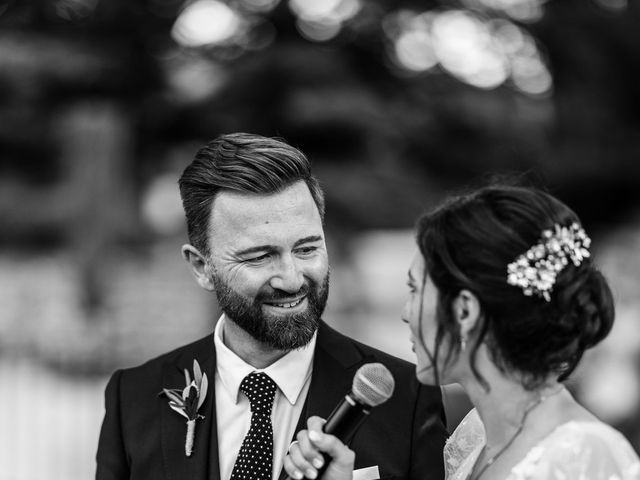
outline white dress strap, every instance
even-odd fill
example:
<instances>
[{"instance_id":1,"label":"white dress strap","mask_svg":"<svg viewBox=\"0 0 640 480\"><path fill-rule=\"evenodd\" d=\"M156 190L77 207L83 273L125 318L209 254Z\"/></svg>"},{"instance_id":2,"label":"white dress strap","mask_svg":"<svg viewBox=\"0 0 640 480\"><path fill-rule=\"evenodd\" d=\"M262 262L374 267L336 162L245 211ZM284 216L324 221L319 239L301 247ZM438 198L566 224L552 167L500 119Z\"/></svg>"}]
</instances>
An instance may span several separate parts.
<instances>
[{"instance_id":1,"label":"white dress strap","mask_svg":"<svg viewBox=\"0 0 640 480\"><path fill-rule=\"evenodd\" d=\"M485 443L485 432L484 427L476 409L472 409L464 418L446 442L443 451L446 480L465 480L471 472L473 466Z\"/></svg>"}]
</instances>

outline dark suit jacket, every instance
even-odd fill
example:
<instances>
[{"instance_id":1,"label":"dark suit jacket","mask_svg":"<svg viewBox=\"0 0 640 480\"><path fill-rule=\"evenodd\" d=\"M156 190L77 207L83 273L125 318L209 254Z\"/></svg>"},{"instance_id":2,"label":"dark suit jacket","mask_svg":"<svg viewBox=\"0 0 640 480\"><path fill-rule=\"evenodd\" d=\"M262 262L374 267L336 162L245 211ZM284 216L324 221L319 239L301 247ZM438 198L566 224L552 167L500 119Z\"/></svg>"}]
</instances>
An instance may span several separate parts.
<instances>
[{"instance_id":1,"label":"dark suit jacket","mask_svg":"<svg viewBox=\"0 0 640 480\"><path fill-rule=\"evenodd\" d=\"M215 357L213 335L161 356L135 368L116 371L108 383L105 394L106 411L98 445L96 480L219 480L219 468L214 389ZM358 431L350 444L356 455L355 469L378 465L382 479L442 480L443 476L442 450L446 435L440 388L419 386L413 365L348 338L322 323L319 329L308 396L298 426L305 426L307 416L318 415L326 418L350 389L355 372L363 363L380 362L387 366L395 378L396 388L390 400L372 410L369 418ZM206 418L197 422L193 455L185 457L184 447L186 428L185 419L169 408L167 399L158 395L162 388L184 388L184 368L191 372L194 358L198 361L210 380L206 399L200 411Z\"/></svg>"}]
</instances>

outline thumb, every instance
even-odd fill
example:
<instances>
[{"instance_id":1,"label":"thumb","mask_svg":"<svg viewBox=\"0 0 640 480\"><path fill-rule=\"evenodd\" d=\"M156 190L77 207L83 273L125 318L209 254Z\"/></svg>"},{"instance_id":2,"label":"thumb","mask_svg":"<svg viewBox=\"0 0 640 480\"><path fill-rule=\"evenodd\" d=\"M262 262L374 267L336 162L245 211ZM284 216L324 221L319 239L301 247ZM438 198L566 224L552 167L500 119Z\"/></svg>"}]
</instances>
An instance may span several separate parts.
<instances>
[{"instance_id":1,"label":"thumb","mask_svg":"<svg viewBox=\"0 0 640 480\"><path fill-rule=\"evenodd\" d=\"M309 440L320 450L326 453L333 459L330 466L336 469L351 472L352 470L355 457L355 453L346 446L335 436L326 434L319 430L310 430L308 434Z\"/></svg>"},{"instance_id":2,"label":"thumb","mask_svg":"<svg viewBox=\"0 0 640 480\"><path fill-rule=\"evenodd\" d=\"M308 437L311 443L319 450L323 452L331 458L322 478L324 480L339 480L343 479L347 480L351 480L355 459L355 453L341 442L338 438L332 435L324 433L322 429L326 421L319 417L310 417L307 422L308 428Z\"/></svg>"}]
</instances>

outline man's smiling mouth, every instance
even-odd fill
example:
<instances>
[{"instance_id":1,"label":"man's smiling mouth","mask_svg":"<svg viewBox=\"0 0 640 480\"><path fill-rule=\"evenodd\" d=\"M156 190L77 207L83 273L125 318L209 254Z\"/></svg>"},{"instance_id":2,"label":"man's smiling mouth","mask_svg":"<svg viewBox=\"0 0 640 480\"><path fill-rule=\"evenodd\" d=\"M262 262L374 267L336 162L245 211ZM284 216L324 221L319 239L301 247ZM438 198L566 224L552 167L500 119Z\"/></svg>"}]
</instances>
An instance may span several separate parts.
<instances>
[{"instance_id":1,"label":"man's smiling mouth","mask_svg":"<svg viewBox=\"0 0 640 480\"><path fill-rule=\"evenodd\" d=\"M296 300L290 301L292 302L272 303L266 303L267 305L280 308L292 308L300 304L306 297L307 296L304 296Z\"/></svg>"}]
</instances>

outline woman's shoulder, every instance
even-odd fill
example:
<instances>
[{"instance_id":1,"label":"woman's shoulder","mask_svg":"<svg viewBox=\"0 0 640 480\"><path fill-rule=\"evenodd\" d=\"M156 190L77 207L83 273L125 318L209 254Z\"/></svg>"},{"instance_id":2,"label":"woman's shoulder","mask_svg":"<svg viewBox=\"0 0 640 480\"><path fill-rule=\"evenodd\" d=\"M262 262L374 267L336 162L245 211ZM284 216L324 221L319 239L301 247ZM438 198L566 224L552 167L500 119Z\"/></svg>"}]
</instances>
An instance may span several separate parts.
<instances>
[{"instance_id":1,"label":"woman's shoulder","mask_svg":"<svg viewBox=\"0 0 640 480\"><path fill-rule=\"evenodd\" d=\"M485 433L484 426L476 409L472 408L459 424L447 440L446 445L451 448L456 448L461 451L470 452L479 445L484 445L485 439Z\"/></svg>"},{"instance_id":2,"label":"woman's shoulder","mask_svg":"<svg viewBox=\"0 0 640 480\"><path fill-rule=\"evenodd\" d=\"M444 447L444 457L445 469L447 473L446 478L454 478L454 474L459 471L464 462L470 462L470 457L479 452L485 442L485 432L483 424L475 407L462 420L451 435L447 440Z\"/></svg>"},{"instance_id":3,"label":"woman's shoulder","mask_svg":"<svg viewBox=\"0 0 640 480\"><path fill-rule=\"evenodd\" d=\"M450 438L454 438L471 433L481 434L483 438L485 433L484 426L476 408L472 408L463 418L458 425L452 434Z\"/></svg>"},{"instance_id":4,"label":"woman's shoulder","mask_svg":"<svg viewBox=\"0 0 640 480\"><path fill-rule=\"evenodd\" d=\"M620 432L600 421L577 421L573 420L559 426L533 449L521 463L513 469L513 478L547 478L552 479L561 478L570 480L586 478L596 480L640 480L640 459L630 444Z\"/></svg>"},{"instance_id":5,"label":"woman's shoulder","mask_svg":"<svg viewBox=\"0 0 640 480\"><path fill-rule=\"evenodd\" d=\"M596 449L603 452L622 452L638 459L637 455L628 441L620 432L604 422L598 421L582 421L572 420L561 425L549 436L549 440L561 448L571 449L577 452L584 450L589 450Z\"/></svg>"}]
</instances>

